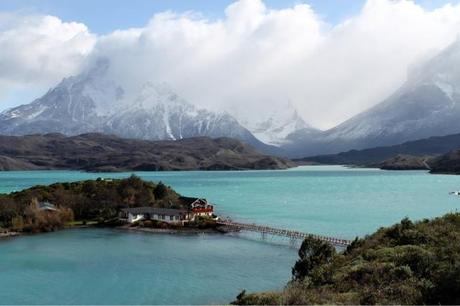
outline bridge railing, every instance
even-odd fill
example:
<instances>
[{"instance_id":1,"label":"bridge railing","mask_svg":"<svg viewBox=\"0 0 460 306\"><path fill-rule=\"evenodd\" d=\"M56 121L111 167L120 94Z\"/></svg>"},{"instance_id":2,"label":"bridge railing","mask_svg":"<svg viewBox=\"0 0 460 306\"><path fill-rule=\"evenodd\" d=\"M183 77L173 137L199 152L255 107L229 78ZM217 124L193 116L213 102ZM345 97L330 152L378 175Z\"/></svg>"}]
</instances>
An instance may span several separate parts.
<instances>
[{"instance_id":1,"label":"bridge railing","mask_svg":"<svg viewBox=\"0 0 460 306\"><path fill-rule=\"evenodd\" d=\"M297 231L276 228L267 226L230 221L231 220L220 220L216 223L223 225L236 228L240 230L245 230L250 231L270 234L279 236L283 236L296 239L304 239L308 237L313 237L320 240L325 241L338 246L347 246L351 244L351 241L349 240L325 236L306 233Z\"/></svg>"}]
</instances>

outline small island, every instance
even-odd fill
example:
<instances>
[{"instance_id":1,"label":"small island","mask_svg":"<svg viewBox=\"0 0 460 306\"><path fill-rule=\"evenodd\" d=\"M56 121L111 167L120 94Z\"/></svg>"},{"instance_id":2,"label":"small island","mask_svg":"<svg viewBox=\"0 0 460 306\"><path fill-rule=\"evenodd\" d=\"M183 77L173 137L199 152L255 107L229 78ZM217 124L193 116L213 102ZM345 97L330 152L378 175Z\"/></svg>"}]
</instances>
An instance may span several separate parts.
<instances>
[{"instance_id":1,"label":"small island","mask_svg":"<svg viewBox=\"0 0 460 306\"><path fill-rule=\"evenodd\" d=\"M217 227L216 222L217 218L214 214L214 207L206 199L181 196L170 187L161 182L157 183L145 181L134 175L124 179L102 179L65 183L57 183L47 186L36 186L22 191L0 195L0 237L16 236L25 233L49 232L68 227L87 226L107 226L128 229L140 229L186 230L211 230Z\"/></svg>"}]
</instances>

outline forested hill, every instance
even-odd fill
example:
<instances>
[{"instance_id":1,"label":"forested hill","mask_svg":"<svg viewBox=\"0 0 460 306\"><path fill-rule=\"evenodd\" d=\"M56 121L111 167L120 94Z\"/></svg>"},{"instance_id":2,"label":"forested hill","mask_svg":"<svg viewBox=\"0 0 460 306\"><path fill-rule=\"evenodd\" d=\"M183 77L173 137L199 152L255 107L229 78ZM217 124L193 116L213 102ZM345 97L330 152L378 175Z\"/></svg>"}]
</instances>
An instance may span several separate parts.
<instances>
[{"instance_id":1,"label":"forested hill","mask_svg":"<svg viewBox=\"0 0 460 306\"><path fill-rule=\"evenodd\" d=\"M69 137L59 134L47 134L43 135L15 136L0 136L0 170L66 169L71 170L98 171L154 171L177 170L237 170L260 169L284 169L294 166L289 160L260 154L254 149L238 140L227 138L214 139L203 137L186 139L174 141L153 141L126 139L104 134L86 134Z\"/></svg>"},{"instance_id":2,"label":"forested hill","mask_svg":"<svg viewBox=\"0 0 460 306\"><path fill-rule=\"evenodd\" d=\"M161 183L156 183L145 181L135 176L127 178L114 180L110 179L106 180L102 179L73 182L56 183L48 186L36 186L20 191L9 194L0 194L0 230L4 229L19 232L35 232L50 231L61 228L66 224L73 221L93 221L103 223L110 220L116 219L121 208L145 206L163 208L178 208L187 209L179 194L169 187ZM54 213L50 214L39 208L44 203L49 203L53 208Z\"/></svg>"}]
</instances>

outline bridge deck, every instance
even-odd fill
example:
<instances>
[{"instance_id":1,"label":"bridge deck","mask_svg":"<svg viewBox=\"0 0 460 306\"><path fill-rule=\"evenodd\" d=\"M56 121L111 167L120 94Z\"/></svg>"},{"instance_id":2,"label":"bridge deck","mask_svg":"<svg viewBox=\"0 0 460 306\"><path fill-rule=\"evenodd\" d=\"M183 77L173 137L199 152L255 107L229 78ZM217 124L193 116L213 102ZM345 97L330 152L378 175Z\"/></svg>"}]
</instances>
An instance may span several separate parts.
<instances>
[{"instance_id":1,"label":"bridge deck","mask_svg":"<svg viewBox=\"0 0 460 306\"><path fill-rule=\"evenodd\" d=\"M304 239L307 237L313 237L320 240L328 242L334 245L339 246L345 247L351 244L351 241L343 239L318 235L310 234L302 232L271 227L254 224L249 224L224 220L220 220L217 224L223 225L237 229L242 230L254 232L258 232L264 234L268 234L287 237L294 239Z\"/></svg>"}]
</instances>

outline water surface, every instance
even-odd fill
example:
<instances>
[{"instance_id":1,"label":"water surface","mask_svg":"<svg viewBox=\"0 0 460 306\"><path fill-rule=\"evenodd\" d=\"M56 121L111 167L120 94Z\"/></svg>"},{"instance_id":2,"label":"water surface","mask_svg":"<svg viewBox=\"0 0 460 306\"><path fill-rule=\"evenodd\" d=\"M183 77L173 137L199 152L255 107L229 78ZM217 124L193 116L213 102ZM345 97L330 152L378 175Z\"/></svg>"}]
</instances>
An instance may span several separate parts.
<instances>
[{"instance_id":1,"label":"water surface","mask_svg":"<svg viewBox=\"0 0 460 306\"><path fill-rule=\"evenodd\" d=\"M165 182L183 195L205 197L216 205L217 213L241 221L253 222L305 231L317 234L331 235L349 239L370 233L381 226L390 225L406 217L417 219L437 216L460 209L460 197L449 195L449 191L460 190L460 176L446 175L431 175L424 171L384 171L376 169L350 169L338 166L307 166L290 170L272 171L229 171L151 172L136 172L142 179ZM88 173L72 171L27 171L23 172L0 172L0 192L8 192L18 190L38 184L48 184L59 181L71 181L104 177L126 177L132 173Z\"/></svg>"},{"instance_id":2,"label":"water surface","mask_svg":"<svg viewBox=\"0 0 460 306\"><path fill-rule=\"evenodd\" d=\"M251 291L280 289L290 277L290 268L296 260L296 248L289 247L289 243L271 239L263 241L255 235L240 238L217 235L157 235L91 229L69 231L19 238L0 242L0 304L142 304L225 303L230 301L244 288ZM390 172L373 169L348 169L343 167L311 166L284 171L211 172L136 172L142 179L165 182L183 195L205 197L215 204L218 214L240 221L252 222L350 239L370 233L382 226L390 225L407 216L413 219L430 218L460 209L460 197L449 195L449 191L460 190L460 176L431 175L423 171ZM132 173L87 173L72 171L25 171L21 172L0 172L0 192L11 192L39 184L87 179L128 177Z\"/></svg>"},{"instance_id":3,"label":"water surface","mask_svg":"<svg viewBox=\"0 0 460 306\"><path fill-rule=\"evenodd\" d=\"M295 258L295 251L284 246L219 235L168 235L141 233L134 233L117 230L91 229L80 229L18 238L13 240L0 241L0 304L190 304L229 303L242 289L257 290L280 289L290 276L290 268Z\"/></svg>"}]
</instances>

